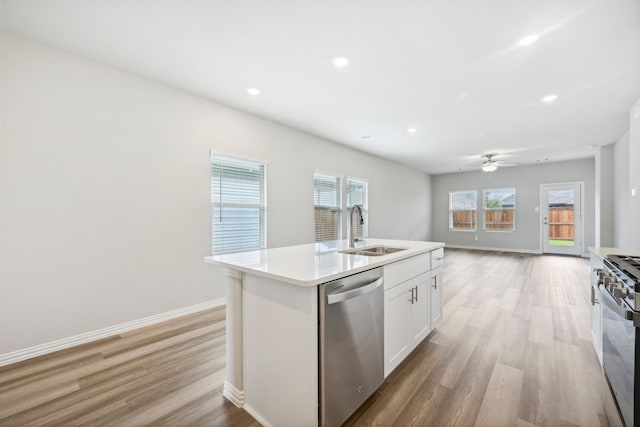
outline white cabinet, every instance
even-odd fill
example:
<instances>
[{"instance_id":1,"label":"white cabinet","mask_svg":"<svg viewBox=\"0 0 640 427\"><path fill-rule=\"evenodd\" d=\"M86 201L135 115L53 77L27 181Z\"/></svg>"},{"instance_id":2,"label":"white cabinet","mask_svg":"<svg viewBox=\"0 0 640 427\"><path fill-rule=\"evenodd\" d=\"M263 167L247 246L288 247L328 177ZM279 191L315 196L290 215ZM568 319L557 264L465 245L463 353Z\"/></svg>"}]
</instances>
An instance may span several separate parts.
<instances>
[{"instance_id":1,"label":"white cabinet","mask_svg":"<svg viewBox=\"0 0 640 427\"><path fill-rule=\"evenodd\" d=\"M410 352L414 348L428 335L431 330L430 313L430 279L427 272L407 282L411 292L409 303L409 344Z\"/></svg>"},{"instance_id":2,"label":"white cabinet","mask_svg":"<svg viewBox=\"0 0 640 427\"><path fill-rule=\"evenodd\" d=\"M591 273L590 280L591 321L591 327L592 341L600 363L602 366L602 307L600 303L600 298L598 288L598 271L604 268L604 266L601 260L596 256L592 254L590 260Z\"/></svg>"},{"instance_id":3,"label":"white cabinet","mask_svg":"<svg viewBox=\"0 0 640 427\"><path fill-rule=\"evenodd\" d=\"M409 354L409 326L408 305L411 297L411 293L408 281L389 290L384 292L384 355L385 359L384 368L384 373L385 377Z\"/></svg>"},{"instance_id":4,"label":"white cabinet","mask_svg":"<svg viewBox=\"0 0 640 427\"><path fill-rule=\"evenodd\" d=\"M430 321L430 276L427 272L400 284L385 292L384 322L385 350L385 377L431 332Z\"/></svg>"},{"instance_id":5,"label":"white cabinet","mask_svg":"<svg viewBox=\"0 0 640 427\"><path fill-rule=\"evenodd\" d=\"M442 270L443 250L440 249L406 259L384 266L385 294L384 301L385 377L395 369L404 359L431 331L442 319L441 295L442 283ZM433 272L436 276L429 272L433 266L437 267Z\"/></svg>"},{"instance_id":6,"label":"white cabinet","mask_svg":"<svg viewBox=\"0 0 640 427\"><path fill-rule=\"evenodd\" d=\"M437 327L441 323L443 316L441 296L443 283L442 266L439 266L431 271L430 276L431 276L430 299L430 323L432 329Z\"/></svg>"}]
</instances>

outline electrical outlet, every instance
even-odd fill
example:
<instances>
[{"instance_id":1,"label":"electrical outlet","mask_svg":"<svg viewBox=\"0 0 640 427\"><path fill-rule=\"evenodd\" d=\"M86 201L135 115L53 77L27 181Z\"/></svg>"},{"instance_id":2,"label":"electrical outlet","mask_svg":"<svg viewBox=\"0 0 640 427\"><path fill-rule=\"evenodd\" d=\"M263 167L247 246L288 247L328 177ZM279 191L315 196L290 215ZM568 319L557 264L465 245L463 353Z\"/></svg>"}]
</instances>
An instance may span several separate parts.
<instances>
[{"instance_id":1,"label":"electrical outlet","mask_svg":"<svg viewBox=\"0 0 640 427\"><path fill-rule=\"evenodd\" d=\"M478 241L476 240L478 240L478 236L476 236L478 235L474 236L474 240Z\"/></svg>"}]
</instances>

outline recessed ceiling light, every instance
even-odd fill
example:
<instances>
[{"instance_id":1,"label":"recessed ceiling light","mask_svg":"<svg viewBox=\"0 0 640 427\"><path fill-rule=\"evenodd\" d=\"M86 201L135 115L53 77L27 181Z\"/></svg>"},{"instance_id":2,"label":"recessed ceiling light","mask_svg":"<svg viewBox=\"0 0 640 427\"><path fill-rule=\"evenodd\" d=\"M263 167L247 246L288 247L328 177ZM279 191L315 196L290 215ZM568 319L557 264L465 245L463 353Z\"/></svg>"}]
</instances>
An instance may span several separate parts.
<instances>
[{"instance_id":1,"label":"recessed ceiling light","mask_svg":"<svg viewBox=\"0 0 640 427\"><path fill-rule=\"evenodd\" d=\"M535 34L531 34L524 37L517 42L518 47L524 47L529 46L533 44L538 40L539 36Z\"/></svg>"},{"instance_id":2,"label":"recessed ceiling light","mask_svg":"<svg viewBox=\"0 0 640 427\"><path fill-rule=\"evenodd\" d=\"M411 127L407 129L407 132L413 134L417 132L417 129L415 127Z\"/></svg>"},{"instance_id":3,"label":"recessed ceiling light","mask_svg":"<svg viewBox=\"0 0 640 427\"><path fill-rule=\"evenodd\" d=\"M371 135L364 135L359 138L365 141L371 141L376 139L376 137Z\"/></svg>"},{"instance_id":4,"label":"recessed ceiling light","mask_svg":"<svg viewBox=\"0 0 640 427\"><path fill-rule=\"evenodd\" d=\"M332 59L332 63L335 67L340 68L347 66L349 64L349 60L345 57L339 56L341 57L336 57Z\"/></svg>"},{"instance_id":5,"label":"recessed ceiling light","mask_svg":"<svg viewBox=\"0 0 640 427\"><path fill-rule=\"evenodd\" d=\"M558 99L558 95L556 94L549 94L541 99L541 101L547 103L551 103L557 100Z\"/></svg>"},{"instance_id":6,"label":"recessed ceiling light","mask_svg":"<svg viewBox=\"0 0 640 427\"><path fill-rule=\"evenodd\" d=\"M248 93L253 96L256 96L260 94L262 92L259 89L251 87L252 88L247 88L247 93Z\"/></svg>"}]
</instances>

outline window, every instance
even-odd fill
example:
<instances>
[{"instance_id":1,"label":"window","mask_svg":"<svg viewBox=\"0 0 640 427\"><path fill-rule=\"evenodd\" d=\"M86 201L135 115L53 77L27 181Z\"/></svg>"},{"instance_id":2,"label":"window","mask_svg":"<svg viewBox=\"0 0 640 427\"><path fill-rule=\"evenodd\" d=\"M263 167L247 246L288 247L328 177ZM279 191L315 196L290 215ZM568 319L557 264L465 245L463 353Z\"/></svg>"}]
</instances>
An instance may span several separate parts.
<instances>
[{"instance_id":1,"label":"window","mask_svg":"<svg viewBox=\"0 0 640 427\"><path fill-rule=\"evenodd\" d=\"M503 188L501 189L487 189L483 190L484 217L484 229L487 231L514 231L515 193L515 188Z\"/></svg>"},{"instance_id":2,"label":"window","mask_svg":"<svg viewBox=\"0 0 640 427\"><path fill-rule=\"evenodd\" d=\"M266 247L266 207L265 186L266 164L259 162L212 153L211 157L212 167L211 189L212 207L212 245L214 254L219 254L260 249Z\"/></svg>"},{"instance_id":3,"label":"window","mask_svg":"<svg viewBox=\"0 0 640 427\"><path fill-rule=\"evenodd\" d=\"M460 230L475 231L477 228L476 216L477 202L477 191L473 190L474 191L455 191L449 193L449 228L452 230Z\"/></svg>"},{"instance_id":4,"label":"window","mask_svg":"<svg viewBox=\"0 0 640 427\"><path fill-rule=\"evenodd\" d=\"M340 239L342 234L341 229L342 198L341 191L342 180L340 176L333 175L325 173L316 172L314 175L314 200L315 222L315 242L330 240L336 240Z\"/></svg>"},{"instance_id":5,"label":"window","mask_svg":"<svg viewBox=\"0 0 640 427\"><path fill-rule=\"evenodd\" d=\"M358 222L354 220L353 224L355 235L364 237L368 237L368 182L364 180L348 177L347 180L347 208L351 208L355 205L359 205L361 207L364 220L364 225L362 225Z\"/></svg>"}]
</instances>

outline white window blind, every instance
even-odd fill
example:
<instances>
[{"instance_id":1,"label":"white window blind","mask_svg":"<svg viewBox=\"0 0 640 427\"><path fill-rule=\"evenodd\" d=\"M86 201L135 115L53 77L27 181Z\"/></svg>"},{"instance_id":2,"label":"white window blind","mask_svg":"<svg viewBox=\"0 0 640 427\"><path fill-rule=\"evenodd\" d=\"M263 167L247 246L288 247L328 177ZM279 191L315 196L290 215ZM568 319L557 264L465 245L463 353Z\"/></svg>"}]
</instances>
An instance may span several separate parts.
<instances>
[{"instance_id":1,"label":"white window blind","mask_svg":"<svg viewBox=\"0 0 640 427\"><path fill-rule=\"evenodd\" d=\"M453 191L449 193L449 228L452 230L477 230L477 191L473 190L474 191Z\"/></svg>"},{"instance_id":2,"label":"white window blind","mask_svg":"<svg viewBox=\"0 0 640 427\"><path fill-rule=\"evenodd\" d=\"M337 240L341 238L341 206L342 202L341 189L342 177L319 172L314 173L314 200L315 222L315 241Z\"/></svg>"},{"instance_id":3,"label":"white window blind","mask_svg":"<svg viewBox=\"0 0 640 427\"><path fill-rule=\"evenodd\" d=\"M355 205L359 205L361 207L364 220L364 226L354 219L353 223L355 235L364 237L368 237L368 182L366 181L350 177L347 177L347 208L351 208ZM352 219L349 215L348 220Z\"/></svg>"},{"instance_id":4,"label":"white window blind","mask_svg":"<svg viewBox=\"0 0 640 427\"><path fill-rule=\"evenodd\" d=\"M212 205L212 238L213 254L219 254L260 249L266 247L266 208L265 185L266 164L261 162L253 161L212 153L211 157L212 165L211 193Z\"/></svg>"}]
</instances>

